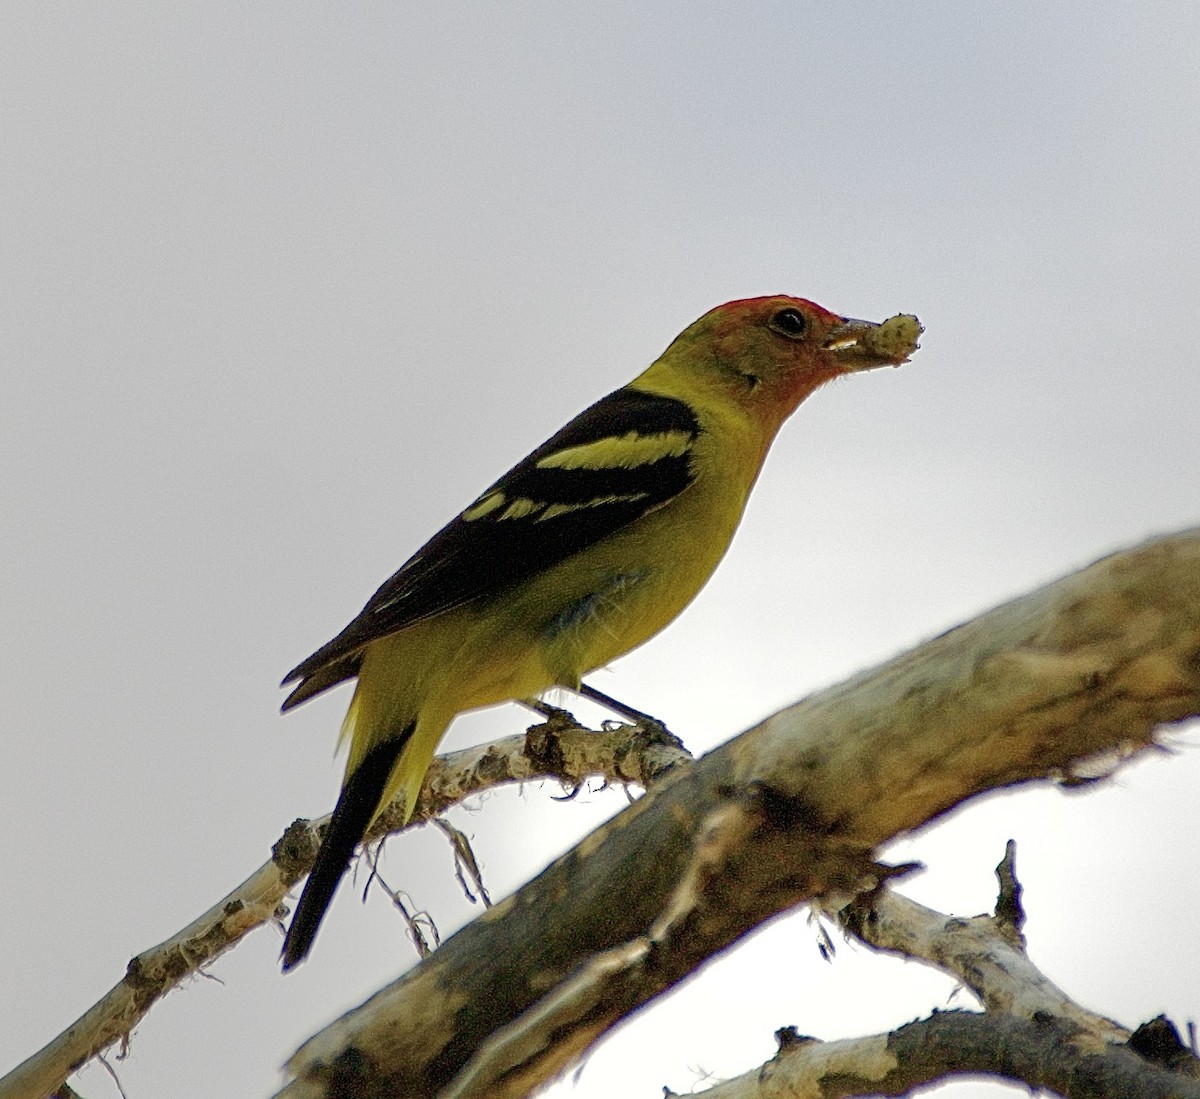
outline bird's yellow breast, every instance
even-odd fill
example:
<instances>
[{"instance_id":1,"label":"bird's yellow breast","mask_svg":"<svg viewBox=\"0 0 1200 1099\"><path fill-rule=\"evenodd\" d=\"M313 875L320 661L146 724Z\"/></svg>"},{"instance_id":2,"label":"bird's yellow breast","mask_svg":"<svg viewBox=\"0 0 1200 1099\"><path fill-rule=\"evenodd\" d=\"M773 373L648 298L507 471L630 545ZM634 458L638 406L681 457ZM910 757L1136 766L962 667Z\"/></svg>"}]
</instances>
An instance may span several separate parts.
<instances>
[{"instance_id":1,"label":"bird's yellow breast","mask_svg":"<svg viewBox=\"0 0 1200 1099\"><path fill-rule=\"evenodd\" d=\"M651 638L677 617L704 585L729 547L763 456L757 448L724 448L725 462L708 461L704 450L722 446L724 440L706 431L695 441L697 477L676 499L502 596L505 637L492 637L496 653L524 654L511 662L511 680L495 660L485 660L500 675L482 691L493 696L474 705L537 693L553 685L575 686L585 674L614 660ZM728 461L729 453L744 453L744 468Z\"/></svg>"},{"instance_id":2,"label":"bird's yellow breast","mask_svg":"<svg viewBox=\"0 0 1200 1099\"><path fill-rule=\"evenodd\" d=\"M730 545L766 450L743 419L706 417L695 443L695 481L665 505L520 584L413 625L367 646L358 679L359 729L392 727L425 713L453 714L512 699L535 697L553 686L577 686L584 676L638 647L674 620L703 587Z\"/></svg>"}]
</instances>

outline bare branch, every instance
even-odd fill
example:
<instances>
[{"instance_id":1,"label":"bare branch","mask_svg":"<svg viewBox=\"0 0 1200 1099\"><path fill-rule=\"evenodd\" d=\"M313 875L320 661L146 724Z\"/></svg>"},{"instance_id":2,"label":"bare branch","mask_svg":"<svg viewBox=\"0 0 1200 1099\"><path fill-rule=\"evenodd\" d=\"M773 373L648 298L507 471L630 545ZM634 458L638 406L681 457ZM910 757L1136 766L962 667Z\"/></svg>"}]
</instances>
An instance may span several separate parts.
<instances>
[{"instance_id":1,"label":"bare branch","mask_svg":"<svg viewBox=\"0 0 1200 1099\"><path fill-rule=\"evenodd\" d=\"M757 1069L698 1093L704 1099L832 1099L853 1096L902 1095L952 1076L989 1075L1075 1099L1200 1099L1200 1063L1182 1043L1176 1029L1162 1017L1132 1032L1070 1000L1031 963L1011 919L1004 914L1006 893L1019 890L1013 868L1013 842L996 872L1003 888L996 915L965 919L936 912L884 888L863 895L833 918L867 946L939 969L966 984L985 1006L982 1014L961 1011L939 1012L885 1034L828 1042L797 1035L791 1027L776 1033L780 1048L774 1058Z\"/></svg>"},{"instance_id":2,"label":"bare branch","mask_svg":"<svg viewBox=\"0 0 1200 1099\"><path fill-rule=\"evenodd\" d=\"M757 1069L697 1094L700 1099L846 1099L853 1096L902 1096L952 1076L990 1076L1075 1099L1200 1099L1200 1082L1146 1062L1127 1045L1110 1045L1096 1051L1078 1048L1076 1031L1062 1019L1027 1020L1012 1015L950 1011L937 1013L884 1034L832 1042L800 1038L782 1041L776 1057Z\"/></svg>"},{"instance_id":3,"label":"bare branch","mask_svg":"<svg viewBox=\"0 0 1200 1099\"><path fill-rule=\"evenodd\" d=\"M965 918L944 915L885 889L864 903L843 910L840 921L848 931L875 949L928 964L953 976L974 993L989 1013L1012 1015L1025 1020L1059 1019L1072 1028L1075 1048L1099 1053L1108 1044L1126 1044L1131 1035L1127 1029L1078 1005L1034 966L1006 921L990 915Z\"/></svg>"},{"instance_id":4,"label":"bare branch","mask_svg":"<svg viewBox=\"0 0 1200 1099\"><path fill-rule=\"evenodd\" d=\"M425 962L311 1039L289 1061L288 1099L336 1094L430 1096L451 1085L466 1094L517 1095L550 1078L616 1022L771 917L806 898L860 887L876 847L985 790L1037 780L1078 782L1108 771L1153 742L1158 726L1200 713L1200 531L1189 531L1113 557L990 612L894 660L781 712L668 779L486 915L460 931ZM713 835L736 838L718 845L720 875L704 877L705 852ZM688 881L699 883L687 905Z\"/></svg>"},{"instance_id":5,"label":"bare branch","mask_svg":"<svg viewBox=\"0 0 1200 1099\"><path fill-rule=\"evenodd\" d=\"M328 816L312 821L296 820L274 846L273 857L219 902L173 937L130 960L125 976L105 996L50 1043L0 1080L0 1099L21 1099L52 1094L79 1067L115 1043L127 1041L134 1027L160 998L239 942L250 931L287 915L283 903L287 893L311 868ZM559 711L550 722L532 727L524 734L437 758L430 770L411 827L429 820L470 796L507 783L549 779L575 787L593 775L614 783L651 783L691 757L674 736L624 725L597 732L576 725ZM405 827L395 807L372 826L367 843Z\"/></svg>"}]
</instances>

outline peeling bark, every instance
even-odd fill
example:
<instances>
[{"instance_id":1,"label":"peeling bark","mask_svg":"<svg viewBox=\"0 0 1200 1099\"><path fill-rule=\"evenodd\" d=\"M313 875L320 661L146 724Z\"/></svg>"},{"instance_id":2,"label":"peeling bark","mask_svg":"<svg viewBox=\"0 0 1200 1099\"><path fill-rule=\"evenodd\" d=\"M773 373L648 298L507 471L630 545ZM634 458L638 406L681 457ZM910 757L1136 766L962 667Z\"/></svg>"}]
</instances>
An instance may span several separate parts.
<instances>
[{"instance_id":1,"label":"peeling bark","mask_svg":"<svg viewBox=\"0 0 1200 1099\"><path fill-rule=\"evenodd\" d=\"M53 1094L72 1072L114 1044L126 1044L133 1029L160 998L234 946L252 930L285 917L283 902L289 890L311 869L328 816L313 821L296 820L274 844L272 858L226 896L176 935L130 960L123 979L66 1030L0 1080L0 1099L25 1099ZM365 838L368 844L395 830L424 823L470 795L508 783L551 779L576 787L590 776L602 776L609 782L649 784L691 758L675 738L662 732L626 726L600 732L578 727L561 711L547 722L534 726L525 734L436 758L430 769L413 820L406 825L397 806L381 815Z\"/></svg>"},{"instance_id":2,"label":"peeling bark","mask_svg":"<svg viewBox=\"0 0 1200 1099\"><path fill-rule=\"evenodd\" d=\"M887 873L872 865L874 849L986 790L1039 780L1077 783L1107 772L1154 742L1158 728L1200 712L1200 531L1188 531L1109 558L981 616L895 659L780 712L667 780L446 943L431 958L311 1039L289 1061L288 1099L338 1095L519 1096L565 1069L616 1022L780 912L821 894L854 892Z\"/></svg>"}]
</instances>

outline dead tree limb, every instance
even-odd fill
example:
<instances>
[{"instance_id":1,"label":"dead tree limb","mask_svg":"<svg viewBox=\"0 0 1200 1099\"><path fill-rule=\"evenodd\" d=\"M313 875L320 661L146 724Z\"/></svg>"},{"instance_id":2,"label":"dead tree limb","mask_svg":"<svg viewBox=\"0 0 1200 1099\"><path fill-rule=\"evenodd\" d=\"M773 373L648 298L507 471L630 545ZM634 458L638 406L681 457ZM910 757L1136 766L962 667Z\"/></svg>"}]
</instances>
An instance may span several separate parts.
<instances>
[{"instance_id":1,"label":"dead tree limb","mask_svg":"<svg viewBox=\"0 0 1200 1099\"><path fill-rule=\"evenodd\" d=\"M1162 1018L1135 1033L1080 1006L1054 985L1028 958L1012 902L1016 887L1011 846L998 870L1002 888L995 914L963 918L944 915L883 888L861 896L834 917L848 933L870 947L936 968L960 981L979 1001L984 1011L939 1011L887 1033L826 1042L783 1028L775 1034L780 1047L772 1059L756 1069L697 1093L697 1099L848 1099L855 1096L899 1096L953 1077L986 1075L1074 1099L1200 1099L1200 1061L1183 1046L1175 1029ZM1159 1036L1152 1042L1138 1041L1149 1029Z\"/></svg>"},{"instance_id":2,"label":"dead tree limb","mask_svg":"<svg viewBox=\"0 0 1200 1099\"><path fill-rule=\"evenodd\" d=\"M667 780L582 842L522 889L459 932L421 965L312 1038L289 1061L288 1099L324 1096L519 1096L560 1073L612 1026L767 920L808 898L860 889L888 874L872 863L874 849L984 791L1039 780L1085 782L1153 744L1159 727L1200 713L1200 530L1191 530L1115 555L1000 607L911 651L778 713Z\"/></svg>"},{"instance_id":3,"label":"dead tree limb","mask_svg":"<svg viewBox=\"0 0 1200 1099\"><path fill-rule=\"evenodd\" d=\"M888 1033L828 1042L782 1034L777 1056L754 1071L696 1094L696 1099L847 1099L858 1096L903 1096L951 1077L991 1076L1072 1099L1198 1099L1200 1082L1142 1059L1126 1042L1084 1051L1076 1045L1077 1031L1061 1019L1026 1020L1018 1016L953 1010L934 1013Z\"/></svg>"},{"instance_id":4,"label":"dead tree limb","mask_svg":"<svg viewBox=\"0 0 1200 1099\"><path fill-rule=\"evenodd\" d=\"M204 914L169 939L131 959L122 979L70 1027L0 1080L0 1099L27 1099L51 1095L78 1068L110 1046L127 1042L133 1029L158 1000L265 923L279 921L286 913L283 903L288 890L311 869L328 816L312 821L296 820L273 847L273 857ZM527 733L436 758L429 772L411 827L424 822L475 793L509 783L550 779L575 787L596 775L610 782L649 785L690 756L670 734L624 726L599 732L579 727L561 712ZM382 814L365 839L369 843L405 826L398 810Z\"/></svg>"}]
</instances>

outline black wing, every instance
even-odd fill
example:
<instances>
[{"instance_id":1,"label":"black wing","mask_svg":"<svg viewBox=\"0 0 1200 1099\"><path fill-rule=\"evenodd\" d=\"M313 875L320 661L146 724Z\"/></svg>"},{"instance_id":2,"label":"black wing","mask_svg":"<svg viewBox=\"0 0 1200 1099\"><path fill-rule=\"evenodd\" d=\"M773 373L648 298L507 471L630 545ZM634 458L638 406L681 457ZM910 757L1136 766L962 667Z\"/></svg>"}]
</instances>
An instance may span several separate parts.
<instances>
[{"instance_id":1,"label":"black wing","mask_svg":"<svg viewBox=\"0 0 1200 1099\"><path fill-rule=\"evenodd\" d=\"M427 543L374 593L360 614L340 634L289 673L283 683L302 680L283 704L284 711L356 674L362 649L368 643L481 597L494 595L569 557L673 499L692 482L691 445L701 430L694 413L684 402L623 387L591 406L518 464Z\"/></svg>"}]
</instances>

